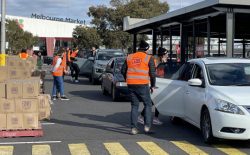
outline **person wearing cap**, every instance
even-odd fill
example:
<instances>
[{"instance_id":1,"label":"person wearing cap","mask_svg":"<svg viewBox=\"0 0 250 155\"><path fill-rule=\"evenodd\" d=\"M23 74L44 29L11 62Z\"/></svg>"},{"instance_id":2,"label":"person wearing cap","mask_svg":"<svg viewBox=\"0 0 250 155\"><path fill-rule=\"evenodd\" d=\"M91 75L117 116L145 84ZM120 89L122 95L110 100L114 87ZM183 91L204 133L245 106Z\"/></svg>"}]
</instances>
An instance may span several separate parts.
<instances>
[{"instance_id":1,"label":"person wearing cap","mask_svg":"<svg viewBox=\"0 0 250 155\"><path fill-rule=\"evenodd\" d=\"M156 81L155 72L155 66L153 58L149 55L148 56L147 52L149 49L149 44L143 40L139 43L139 48L137 52L132 54L128 55L126 60L122 68L121 72L126 80L128 86L129 92L131 99L131 134L135 135L139 132L137 124L139 103L141 99L142 103L143 102L145 109L145 115L144 120L145 122L144 127L144 131L145 133L149 133L151 128L152 106L150 95L150 90L152 94L153 93L155 86ZM149 88L149 84L150 82L151 86Z\"/></svg>"}]
</instances>

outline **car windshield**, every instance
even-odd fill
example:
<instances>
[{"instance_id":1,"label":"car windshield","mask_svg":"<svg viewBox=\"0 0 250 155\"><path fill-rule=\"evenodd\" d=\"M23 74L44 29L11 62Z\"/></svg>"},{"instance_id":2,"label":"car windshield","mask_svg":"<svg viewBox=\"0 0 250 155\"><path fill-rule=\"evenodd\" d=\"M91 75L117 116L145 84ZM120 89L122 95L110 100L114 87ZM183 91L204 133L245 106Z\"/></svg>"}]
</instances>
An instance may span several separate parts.
<instances>
[{"instance_id":1,"label":"car windshield","mask_svg":"<svg viewBox=\"0 0 250 155\"><path fill-rule=\"evenodd\" d=\"M116 59L115 72L121 72L121 69L125 61L125 58L118 58Z\"/></svg>"},{"instance_id":2,"label":"car windshield","mask_svg":"<svg viewBox=\"0 0 250 155\"><path fill-rule=\"evenodd\" d=\"M98 52L97 56L97 60L109 60L114 57L119 57L124 56L124 53L121 51L104 51L106 52L102 51L100 52Z\"/></svg>"},{"instance_id":3,"label":"car windshield","mask_svg":"<svg viewBox=\"0 0 250 155\"><path fill-rule=\"evenodd\" d=\"M210 64L206 65L207 70L208 74L209 81L211 85L226 86L250 86L250 63L225 63L221 64Z\"/></svg>"}]
</instances>

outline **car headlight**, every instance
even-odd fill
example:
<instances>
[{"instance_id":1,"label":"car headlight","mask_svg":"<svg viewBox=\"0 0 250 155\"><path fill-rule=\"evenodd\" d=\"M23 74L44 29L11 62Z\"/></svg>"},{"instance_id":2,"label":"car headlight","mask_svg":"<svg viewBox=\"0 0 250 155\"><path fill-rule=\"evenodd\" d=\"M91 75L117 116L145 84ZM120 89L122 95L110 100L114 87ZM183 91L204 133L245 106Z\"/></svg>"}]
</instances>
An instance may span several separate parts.
<instances>
[{"instance_id":1,"label":"car headlight","mask_svg":"<svg viewBox=\"0 0 250 155\"><path fill-rule=\"evenodd\" d=\"M236 105L232 103L222 100L218 99L217 102L217 107L214 109L218 111L225 112L235 114L244 115L244 112Z\"/></svg>"}]
</instances>

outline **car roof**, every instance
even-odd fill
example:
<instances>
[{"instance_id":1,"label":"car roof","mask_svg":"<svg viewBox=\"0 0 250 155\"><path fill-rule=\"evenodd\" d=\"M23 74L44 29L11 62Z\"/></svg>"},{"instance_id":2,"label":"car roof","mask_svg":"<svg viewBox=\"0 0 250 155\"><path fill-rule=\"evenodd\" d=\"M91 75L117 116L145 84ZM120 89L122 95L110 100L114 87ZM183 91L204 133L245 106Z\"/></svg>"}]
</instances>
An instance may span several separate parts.
<instances>
[{"instance_id":1,"label":"car roof","mask_svg":"<svg viewBox=\"0 0 250 155\"><path fill-rule=\"evenodd\" d=\"M120 49L99 49L98 52L102 52L115 51L124 52Z\"/></svg>"},{"instance_id":2,"label":"car roof","mask_svg":"<svg viewBox=\"0 0 250 155\"><path fill-rule=\"evenodd\" d=\"M203 62L205 64L211 64L226 63L250 63L250 59L240 58L235 58L219 57L208 57L206 58L201 58L189 60L188 62Z\"/></svg>"}]
</instances>

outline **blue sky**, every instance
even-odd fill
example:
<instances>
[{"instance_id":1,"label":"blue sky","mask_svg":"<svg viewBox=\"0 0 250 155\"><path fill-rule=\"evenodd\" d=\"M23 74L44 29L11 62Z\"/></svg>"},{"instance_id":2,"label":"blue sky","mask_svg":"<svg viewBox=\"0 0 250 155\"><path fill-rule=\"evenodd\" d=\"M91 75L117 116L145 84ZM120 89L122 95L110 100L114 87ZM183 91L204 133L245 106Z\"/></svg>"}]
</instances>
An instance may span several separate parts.
<instances>
[{"instance_id":1,"label":"blue sky","mask_svg":"<svg viewBox=\"0 0 250 155\"><path fill-rule=\"evenodd\" d=\"M21 16L30 17L32 13L34 13L46 15L56 17L67 17L75 19L86 20L87 24L88 23L92 20L87 15L88 9L90 6L103 5L109 5L109 0L6 0L7 6L7 14L10 15ZM160 0L163 1L167 1L170 6L170 11L186 6L202 1L203 0Z\"/></svg>"}]
</instances>

